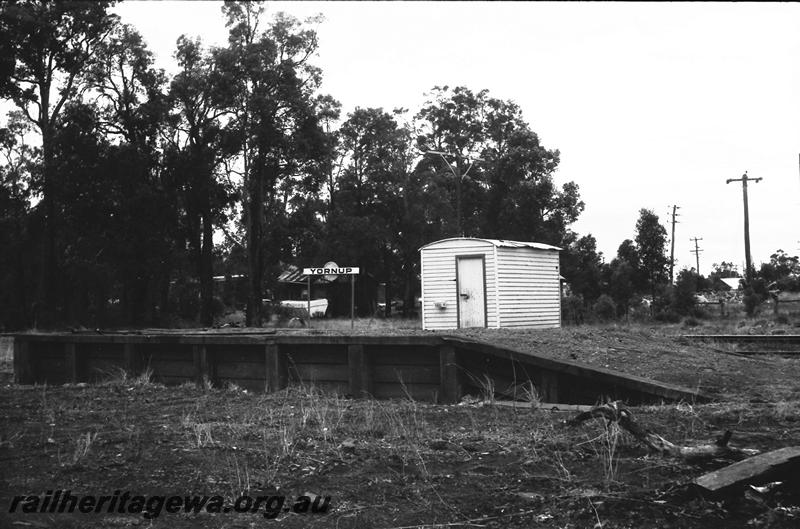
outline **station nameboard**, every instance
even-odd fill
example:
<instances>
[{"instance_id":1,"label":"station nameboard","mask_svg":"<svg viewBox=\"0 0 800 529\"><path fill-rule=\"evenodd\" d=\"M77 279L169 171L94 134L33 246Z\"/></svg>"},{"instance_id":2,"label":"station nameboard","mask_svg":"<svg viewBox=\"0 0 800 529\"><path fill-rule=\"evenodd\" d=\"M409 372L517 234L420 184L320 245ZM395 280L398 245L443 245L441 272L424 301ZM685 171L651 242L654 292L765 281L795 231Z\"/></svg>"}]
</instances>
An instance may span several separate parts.
<instances>
[{"instance_id":1,"label":"station nameboard","mask_svg":"<svg viewBox=\"0 0 800 529\"><path fill-rule=\"evenodd\" d=\"M311 276L322 276L329 281L334 281L340 275L350 275L351 305L351 328L354 328L355 304L355 275L359 274L359 267L339 267L334 261L330 261L321 267L313 267L303 268L303 275L307 276L308 286L308 303L307 307L309 316L311 313L311 293L312 285Z\"/></svg>"},{"instance_id":2,"label":"station nameboard","mask_svg":"<svg viewBox=\"0 0 800 529\"><path fill-rule=\"evenodd\" d=\"M359 267L319 267L317 268L303 268L303 275L359 275Z\"/></svg>"}]
</instances>

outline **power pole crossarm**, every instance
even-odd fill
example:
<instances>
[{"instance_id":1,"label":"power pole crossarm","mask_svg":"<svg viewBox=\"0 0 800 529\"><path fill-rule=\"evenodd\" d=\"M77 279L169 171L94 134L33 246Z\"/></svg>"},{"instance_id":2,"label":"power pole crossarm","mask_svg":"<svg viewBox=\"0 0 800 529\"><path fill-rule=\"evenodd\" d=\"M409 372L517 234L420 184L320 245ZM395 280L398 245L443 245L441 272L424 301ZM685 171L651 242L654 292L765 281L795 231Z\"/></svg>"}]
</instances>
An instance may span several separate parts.
<instances>
[{"instance_id":1,"label":"power pole crossarm","mask_svg":"<svg viewBox=\"0 0 800 529\"><path fill-rule=\"evenodd\" d=\"M748 201L747 184L749 181L756 182L762 181L762 177L754 178L748 177L746 170L742 177L737 179L727 179L726 184L733 182L742 182L744 210L744 231L746 268L745 273L745 279L749 282L752 277L752 265L750 249L749 226L749 214Z\"/></svg>"}]
</instances>

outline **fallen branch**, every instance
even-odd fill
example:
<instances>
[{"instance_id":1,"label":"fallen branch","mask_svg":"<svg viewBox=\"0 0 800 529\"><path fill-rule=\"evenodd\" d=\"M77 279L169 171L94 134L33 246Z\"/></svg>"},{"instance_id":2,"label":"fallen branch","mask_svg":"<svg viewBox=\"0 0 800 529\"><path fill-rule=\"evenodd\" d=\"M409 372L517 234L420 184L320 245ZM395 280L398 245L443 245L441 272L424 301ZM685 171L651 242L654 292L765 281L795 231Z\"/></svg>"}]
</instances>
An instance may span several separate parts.
<instances>
[{"instance_id":1,"label":"fallen branch","mask_svg":"<svg viewBox=\"0 0 800 529\"><path fill-rule=\"evenodd\" d=\"M733 432L727 431L712 444L692 446L680 446L672 443L661 436L641 426L635 421L631 412L619 400L595 407L591 410L579 414L567 422L567 426L575 426L589 419L600 417L606 419L609 423L614 422L640 442L655 452L672 457L681 458L688 462L697 463L715 459L730 461L739 461L758 453L758 450L737 448L728 445Z\"/></svg>"}]
</instances>

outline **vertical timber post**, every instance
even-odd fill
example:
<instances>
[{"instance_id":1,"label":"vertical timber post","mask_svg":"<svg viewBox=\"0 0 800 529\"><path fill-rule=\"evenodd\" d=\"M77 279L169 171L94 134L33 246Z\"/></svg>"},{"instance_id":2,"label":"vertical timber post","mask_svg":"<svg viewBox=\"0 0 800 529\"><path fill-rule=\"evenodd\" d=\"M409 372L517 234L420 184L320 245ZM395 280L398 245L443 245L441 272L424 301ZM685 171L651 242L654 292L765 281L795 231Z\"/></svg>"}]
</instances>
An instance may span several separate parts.
<instances>
[{"instance_id":1,"label":"vertical timber post","mask_svg":"<svg viewBox=\"0 0 800 529\"><path fill-rule=\"evenodd\" d=\"M274 392L284 388L287 386L288 373L285 353L281 353L279 344L272 342L268 342L265 347L265 386L266 392Z\"/></svg>"},{"instance_id":2,"label":"vertical timber post","mask_svg":"<svg viewBox=\"0 0 800 529\"><path fill-rule=\"evenodd\" d=\"M748 284L752 278L752 266L750 250L749 225L749 209L748 204L747 181L757 182L762 181L762 177L754 178L749 178L746 171L745 172L742 177L737 179L727 179L726 184L737 181L742 182L744 213L744 232L745 254L746 263L745 278Z\"/></svg>"},{"instance_id":3,"label":"vertical timber post","mask_svg":"<svg viewBox=\"0 0 800 529\"><path fill-rule=\"evenodd\" d=\"M749 209L748 204L747 183L748 179L746 173L742 179L743 198L744 210L744 239L746 263L746 277L749 282L752 278L752 263L750 247L749 228Z\"/></svg>"},{"instance_id":4,"label":"vertical timber post","mask_svg":"<svg viewBox=\"0 0 800 529\"><path fill-rule=\"evenodd\" d=\"M354 327L354 302L355 288L355 284L354 275L351 275L351 329L355 328Z\"/></svg>"},{"instance_id":5,"label":"vertical timber post","mask_svg":"<svg viewBox=\"0 0 800 529\"><path fill-rule=\"evenodd\" d=\"M674 258L675 236L675 232L676 216L680 216L675 211L681 207L674 205L672 207L672 220L671 243L671 248L669 266L670 280L670 284L674 284Z\"/></svg>"},{"instance_id":6,"label":"vertical timber post","mask_svg":"<svg viewBox=\"0 0 800 529\"><path fill-rule=\"evenodd\" d=\"M125 368L129 375L134 376L138 374L139 367L136 355L136 351L135 344L131 342L126 341L123 345L124 364Z\"/></svg>"},{"instance_id":7,"label":"vertical timber post","mask_svg":"<svg viewBox=\"0 0 800 529\"><path fill-rule=\"evenodd\" d=\"M540 387L541 394L540 396L543 401L547 403L560 403L559 384L558 382L559 376L557 372L549 371L542 371L541 380L541 389Z\"/></svg>"},{"instance_id":8,"label":"vertical timber post","mask_svg":"<svg viewBox=\"0 0 800 529\"><path fill-rule=\"evenodd\" d=\"M703 238L699 238L695 237L694 238L690 238L690 241L694 241L695 249L691 251L696 254L696 271L698 275L700 275L699 258L699 253L703 251L703 250L699 248L698 243L698 241L703 240Z\"/></svg>"},{"instance_id":9,"label":"vertical timber post","mask_svg":"<svg viewBox=\"0 0 800 529\"><path fill-rule=\"evenodd\" d=\"M352 344L347 347L348 368L349 372L348 378L349 382L349 393L354 397L359 397L371 395L374 389L370 357L364 353L364 348L362 344Z\"/></svg>"},{"instance_id":10,"label":"vertical timber post","mask_svg":"<svg viewBox=\"0 0 800 529\"><path fill-rule=\"evenodd\" d=\"M68 378L68 382L73 383L79 382L79 368L76 348L76 344L73 342L67 342L64 347L65 349L65 353L66 373Z\"/></svg>"},{"instance_id":11,"label":"vertical timber post","mask_svg":"<svg viewBox=\"0 0 800 529\"><path fill-rule=\"evenodd\" d=\"M462 390L459 377L459 370L455 348L452 344L446 343L439 347L440 365L440 401L443 403L457 403L461 397Z\"/></svg>"},{"instance_id":12,"label":"vertical timber post","mask_svg":"<svg viewBox=\"0 0 800 529\"><path fill-rule=\"evenodd\" d=\"M206 344L192 345L195 374L195 381L197 385L202 387L206 379L209 379L208 360L207 349L205 345Z\"/></svg>"},{"instance_id":13,"label":"vertical timber post","mask_svg":"<svg viewBox=\"0 0 800 529\"><path fill-rule=\"evenodd\" d=\"M16 384L31 384L34 380L33 363L30 354L30 348L28 340L18 336L14 338L14 348L13 357L15 380Z\"/></svg>"}]
</instances>

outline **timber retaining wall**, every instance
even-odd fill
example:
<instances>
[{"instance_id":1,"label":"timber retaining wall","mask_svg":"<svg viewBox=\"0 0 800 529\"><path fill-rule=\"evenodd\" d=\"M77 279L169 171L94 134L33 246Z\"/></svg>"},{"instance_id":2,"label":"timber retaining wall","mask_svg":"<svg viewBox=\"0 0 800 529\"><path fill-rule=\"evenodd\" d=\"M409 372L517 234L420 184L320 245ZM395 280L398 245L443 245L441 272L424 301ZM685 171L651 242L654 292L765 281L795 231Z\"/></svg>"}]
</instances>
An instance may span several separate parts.
<instances>
[{"instance_id":1,"label":"timber retaining wall","mask_svg":"<svg viewBox=\"0 0 800 529\"><path fill-rule=\"evenodd\" d=\"M396 398L408 397L425 401L448 403L456 402L466 394L479 394L491 387L499 398L526 398L532 386L543 403L590 404L606 398L624 400L628 405L682 400L702 401L708 398L697 391L574 362L552 359L533 351L515 350L450 336L343 336L287 334L240 334L230 335L195 333L173 334L65 334L19 334L14 336L14 371L17 384L58 384L100 381L125 375L131 377L149 370L154 381L165 384L204 383L221 386L231 383L255 391L276 391L295 383L312 384L325 390L355 397Z\"/></svg>"}]
</instances>

